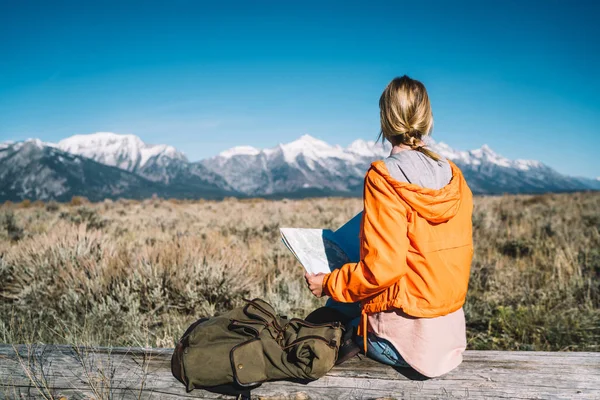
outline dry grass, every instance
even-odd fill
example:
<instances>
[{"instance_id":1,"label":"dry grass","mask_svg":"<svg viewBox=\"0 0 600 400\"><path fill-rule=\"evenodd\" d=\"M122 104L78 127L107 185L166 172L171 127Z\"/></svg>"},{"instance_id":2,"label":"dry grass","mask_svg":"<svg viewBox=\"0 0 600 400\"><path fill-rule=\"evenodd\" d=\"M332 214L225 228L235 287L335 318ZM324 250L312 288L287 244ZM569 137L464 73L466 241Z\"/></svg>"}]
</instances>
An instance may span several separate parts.
<instances>
[{"instance_id":1,"label":"dry grass","mask_svg":"<svg viewBox=\"0 0 600 400\"><path fill-rule=\"evenodd\" d=\"M98 345L120 345L169 347L196 318L226 310L240 303L243 297L261 297L270 302L282 313L291 316L303 316L324 301L313 298L305 287L302 268L280 242L278 228L284 226L336 228L361 209L360 199L315 199L294 201L228 200L220 202L197 201L191 202L153 199L141 202L125 201L95 203L4 205L0 210L0 341L7 343L88 343ZM571 194L532 196L481 197L476 199L474 226L475 252L469 294L466 306L470 347L484 349L600 350L600 193Z\"/></svg>"}]
</instances>

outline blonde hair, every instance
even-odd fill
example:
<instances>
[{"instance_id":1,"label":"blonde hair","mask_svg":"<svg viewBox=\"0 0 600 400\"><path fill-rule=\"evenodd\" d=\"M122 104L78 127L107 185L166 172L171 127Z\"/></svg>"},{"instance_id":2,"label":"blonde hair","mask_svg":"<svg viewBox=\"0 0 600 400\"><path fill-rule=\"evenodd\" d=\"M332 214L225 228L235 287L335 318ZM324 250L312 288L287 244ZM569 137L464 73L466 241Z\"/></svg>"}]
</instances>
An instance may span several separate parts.
<instances>
[{"instance_id":1,"label":"blonde hair","mask_svg":"<svg viewBox=\"0 0 600 400\"><path fill-rule=\"evenodd\" d=\"M429 99L425 86L421 82L405 76L394 78L384 90L379 100L381 128L380 137L386 138L393 145L405 145L424 154L437 161L441 159L439 155L428 149L422 143L422 138L430 134L433 128L433 116Z\"/></svg>"}]
</instances>

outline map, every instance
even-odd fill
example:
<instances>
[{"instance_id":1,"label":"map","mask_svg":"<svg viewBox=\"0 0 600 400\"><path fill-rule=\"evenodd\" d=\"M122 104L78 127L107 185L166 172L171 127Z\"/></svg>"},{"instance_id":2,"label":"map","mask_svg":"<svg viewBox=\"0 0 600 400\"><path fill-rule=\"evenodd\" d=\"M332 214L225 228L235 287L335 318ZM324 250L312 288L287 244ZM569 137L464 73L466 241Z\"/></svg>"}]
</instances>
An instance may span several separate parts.
<instances>
[{"instance_id":1,"label":"map","mask_svg":"<svg viewBox=\"0 0 600 400\"><path fill-rule=\"evenodd\" d=\"M327 229L283 228L280 229L282 240L287 247L303 266L307 272L314 274L321 273L328 273L334 269L339 268L348 262L359 262L359 236L361 213L356 216L335 232Z\"/></svg>"}]
</instances>

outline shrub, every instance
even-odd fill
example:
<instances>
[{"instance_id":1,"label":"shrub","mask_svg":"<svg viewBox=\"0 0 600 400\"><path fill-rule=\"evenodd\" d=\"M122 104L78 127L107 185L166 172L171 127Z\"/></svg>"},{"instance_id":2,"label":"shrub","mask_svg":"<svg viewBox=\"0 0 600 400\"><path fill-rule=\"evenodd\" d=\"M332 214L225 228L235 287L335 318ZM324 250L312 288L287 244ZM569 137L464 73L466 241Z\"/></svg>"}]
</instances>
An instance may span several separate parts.
<instances>
[{"instance_id":1,"label":"shrub","mask_svg":"<svg viewBox=\"0 0 600 400\"><path fill-rule=\"evenodd\" d=\"M80 196L73 196L70 202L70 205L73 206L79 206L90 203L89 202L89 201L86 197Z\"/></svg>"},{"instance_id":2,"label":"shrub","mask_svg":"<svg viewBox=\"0 0 600 400\"><path fill-rule=\"evenodd\" d=\"M522 239L512 239L503 243L500 247L500 252L503 254L513 258L518 258L528 256L531 254L533 249L530 243Z\"/></svg>"},{"instance_id":3,"label":"shrub","mask_svg":"<svg viewBox=\"0 0 600 400\"><path fill-rule=\"evenodd\" d=\"M31 200L27 199L25 199L21 201L18 206L20 208L29 208L31 205Z\"/></svg>"},{"instance_id":4,"label":"shrub","mask_svg":"<svg viewBox=\"0 0 600 400\"><path fill-rule=\"evenodd\" d=\"M2 224L7 233L8 236L11 241L16 242L24 238L24 230L18 225L13 211L5 211L1 219Z\"/></svg>"},{"instance_id":5,"label":"shrub","mask_svg":"<svg viewBox=\"0 0 600 400\"><path fill-rule=\"evenodd\" d=\"M51 212L55 212L59 210L60 208L60 206L57 202L53 201L49 201L46 205L46 211Z\"/></svg>"},{"instance_id":6,"label":"shrub","mask_svg":"<svg viewBox=\"0 0 600 400\"><path fill-rule=\"evenodd\" d=\"M88 207L80 207L74 212L61 212L59 216L60 218L68 221L76 225L84 224L90 229L101 229L107 226L108 220L100 216L96 210Z\"/></svg>"},{"instance_id":7,"label":"shrub","mask_svg":"<svg viewBox=\"0 0 600 400\"><path fill-rule=\"evenodd\" d=\"M95 328L96 341L111 340L131 344L137 339L143 339L144 327L165 326L173 317L182 316L186 321L200 316L224 312L242 303L242 298L249 297L257 284L256 271L241 256L219 253L212 243L201 242L196 237L181 237L172 242L157 242L141 251L129 252L125 246L116 244L105 236L83 228L67 229L64 221L56 230L35 240L29 240L18 250L9 251L0 267L0 280L13 283L3 289L0 299L12 299L21 312L37 309L41 301L44 305L44 312L37 315L36 319L55 327L54 316L67 326L80 326L86 323Z\"/></svg>"},{"instance_id":8,"label":"shrub","mask_svg":"<svg viewBox=\"0 0 600 400\"><path fill-rule=\"evenodd\" d=\"M595 214L584 214L582 218L585 226L595 228L600 232L600 213L596 212Z\"/></svg>"}]
</instances>

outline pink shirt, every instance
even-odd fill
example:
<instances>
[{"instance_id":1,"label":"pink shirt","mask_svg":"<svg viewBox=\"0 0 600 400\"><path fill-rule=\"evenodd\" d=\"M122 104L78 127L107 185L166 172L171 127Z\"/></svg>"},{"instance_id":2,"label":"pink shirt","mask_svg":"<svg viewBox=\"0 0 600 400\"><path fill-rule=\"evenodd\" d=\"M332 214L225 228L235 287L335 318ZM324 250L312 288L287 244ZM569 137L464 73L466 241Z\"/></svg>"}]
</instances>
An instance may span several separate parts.
<instances>
[{"instance_id":1,"label":"pink shirt","mask_svg":"<svg viewBox=\"0 0 600 400\"><path fill-rule=\"evenodd\" d=\"M466 347L466 328L464 312L461 307L460 309L447 315L433 318L418 318L407 315L400 310L385 311L368 315L369 330L379 337L386 339L394 346L406 362L418 372L428 377L436 377L447 373L458 366L462 361L462 354Z\"/></svg>"}]
</instances>

